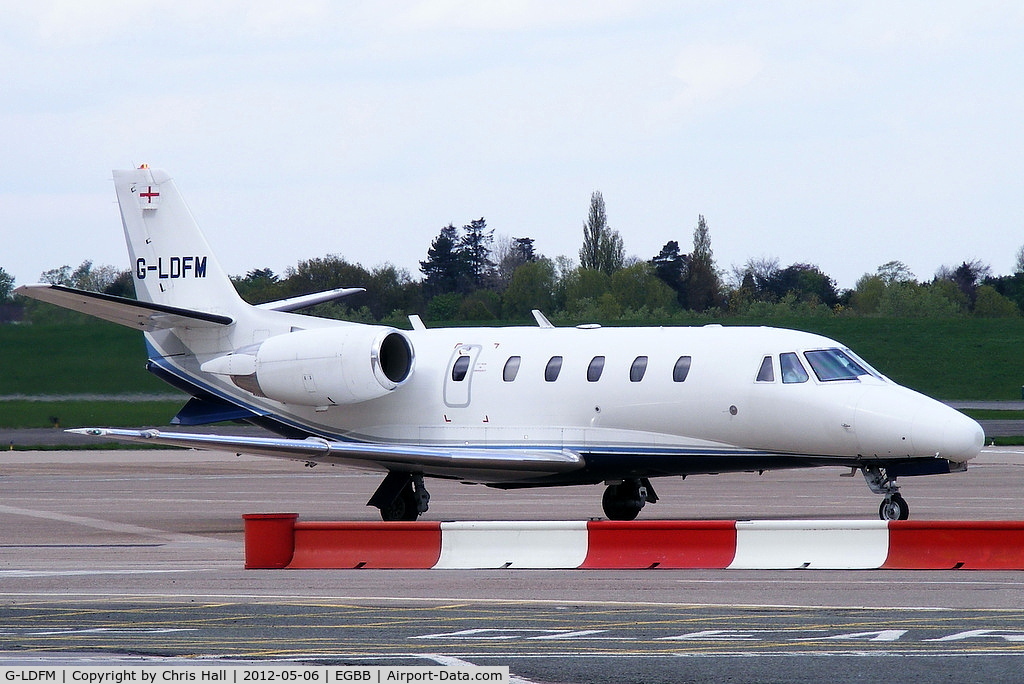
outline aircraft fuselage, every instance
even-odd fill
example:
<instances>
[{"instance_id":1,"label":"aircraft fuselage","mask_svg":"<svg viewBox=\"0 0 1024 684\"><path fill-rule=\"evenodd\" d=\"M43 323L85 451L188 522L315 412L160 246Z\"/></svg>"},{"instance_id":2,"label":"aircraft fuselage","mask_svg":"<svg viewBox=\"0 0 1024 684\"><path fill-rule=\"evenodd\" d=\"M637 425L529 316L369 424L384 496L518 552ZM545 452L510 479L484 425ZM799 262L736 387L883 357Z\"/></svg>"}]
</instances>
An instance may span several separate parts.
<instances>
[{"instance_id":1,"label":"aircraft fuselage","mask_svg":"<svg viewBox=\"0 0 1024 684\"><path fill-rule=\"evenodd\" d=\"M252 395L228 379L195 370L204 360L223 354L223 348L195 359L170 356L155 359L163 368L173 368L203 389L267 415L296 431L336 440L494 449L567 449L583 454L589 466L585 471L542 476L542 482L593 481L630 474L647 476L833 464L857 466L874 461L941 457L959 463L975 456L982 439L977 423L941 403L889 381L832 339L793 330L712 325L697 327L618 328L588 326L577 328L446 328L404 331L416 356L407 381L382 396L352 403L333 403L328 395L308 406ZM482 481L490 484L539 481L524 472L474 471L461 467L425 468L424 474ZM837 354L855 362L864 373L822 379L808 359L824 355L828 362ZM330 347L334 331L343 335L348 325L286 314L266 315L317 324L317 348ZM341 344L322 353L331 361L371 365L367 352L360 358ZM321 381L313 367L293 371L312 396ZM795 361L801 373L784 377ZM766 362L772 369L766 377L761 368Z\"/></svg>"}]
</instances>

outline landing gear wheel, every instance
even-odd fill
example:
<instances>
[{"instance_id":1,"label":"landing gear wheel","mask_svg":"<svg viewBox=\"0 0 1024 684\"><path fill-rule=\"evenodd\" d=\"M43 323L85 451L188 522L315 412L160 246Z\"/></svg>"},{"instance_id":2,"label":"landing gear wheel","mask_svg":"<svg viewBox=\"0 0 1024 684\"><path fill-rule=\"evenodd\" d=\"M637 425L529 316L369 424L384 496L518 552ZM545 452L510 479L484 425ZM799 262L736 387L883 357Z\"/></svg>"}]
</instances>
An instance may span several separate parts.
<instances>
[{"instance_id":1,"label":"landing gear wheel","mask_svg":"<svg viewBox=\"0 0 1024 684\"><path fill-rule=\"evenodd\" d=\"M609 485L605 491L602 500L603 509L609 520L620 521L630 521L635 519L646 502L639 494L637 487L625 484Z\"/></svg>"},{"instance_id":2,"label":"landing gear wheel","mask_svg":"<svg viewBox=\"0 0 1024 684\"><path fill-rule=\"evenodd\" d=\"M418 500L411 481L394 500L388 505L380 508L380 514L383 521L415 521L419 515L419 511Z\"/></svg>"},{"instance_id":3,"label":"landing gear wheel","mask_svg":"<svg viewBox=\"0 0 1024 684\"><path fill-rule=\"evenodd\" d=\"M909 516L909 506L903 497L899 493L894 493L886 498L881 504L879 508L879 515L880 519L889 521L902 520L907 520Z\"/></svg>"}]
</instances>

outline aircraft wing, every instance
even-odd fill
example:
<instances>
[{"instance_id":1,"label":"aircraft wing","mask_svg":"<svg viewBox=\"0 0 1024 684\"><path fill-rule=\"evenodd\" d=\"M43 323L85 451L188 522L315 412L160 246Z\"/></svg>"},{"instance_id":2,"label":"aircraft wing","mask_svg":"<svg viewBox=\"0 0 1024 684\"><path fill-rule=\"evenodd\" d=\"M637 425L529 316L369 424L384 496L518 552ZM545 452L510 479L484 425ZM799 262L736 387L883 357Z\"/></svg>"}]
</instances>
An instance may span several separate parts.
<instances>
[{"instance_id":1,"label":"aircraft wing","mask_svg":"<svg viewBox=\"0 0 1024 684\"><path fill-rule=\"evenodd\" d=\"M455 448L334 441L321 438L293 439L270 437L254 437L164 432L153 429L142 430L99 428L79 428L67 432L122 441L175 446L200 449L229 451L312 462L334 462L374 464L382 469L430 469L543 473L559 473L583 468L583 458L573 451L561 449L519 449Z\"/></svg>"},{"instance_id":2,"label":"aircraft wing","mask_svg":"<svg viewBox=\"0 0 1024 684\"><path fill-rule=\"evenodd\" d=\"M93 316L105 320L136 329L147 331L164 328L179 327L212 327L230 325L234 320L230 317L153 303L144 302L122 297L51 284L32 284L16 288L15 293Z\"/></svg>"}]
</instances>

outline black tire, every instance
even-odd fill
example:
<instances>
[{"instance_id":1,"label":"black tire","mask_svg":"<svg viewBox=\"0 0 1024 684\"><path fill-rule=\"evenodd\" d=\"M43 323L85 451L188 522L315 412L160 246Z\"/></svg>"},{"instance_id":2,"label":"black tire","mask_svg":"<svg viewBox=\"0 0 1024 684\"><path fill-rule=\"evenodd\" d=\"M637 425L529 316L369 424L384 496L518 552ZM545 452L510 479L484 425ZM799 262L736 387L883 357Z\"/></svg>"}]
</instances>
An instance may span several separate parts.
<instances>
[{"instance_id":1,"label":"black tire","mask_svg":"<svg viewBox=\"0 0 1024 684\"><path fill-rule=\"evenodd\" d=\"M417 520L419 515L418 504L411 482L406 488L404 488L399 496L387 506L379 508L382 520L387 521L413 521Z\"/></svg>"},{"instance_id":2,"label":"black tire","mask_svg":"<svg viewBox=\"0 0 1024 684\"><path fill-rule=\"evenodd\" d=\"M880 519L893 521L900 520L907 520L909 517L909 507L906 501L900 494L896 493L884 499L879 508L879 515Z\"/></svg>"},{"instance_id":3,"label":"black tire","mask_svg":"<svg viewBox=\"0 0 1024 684\"><path fill-rule=\"evenodd\" d=\"M634 489L625 485L609 485L605 491L602 501L604 511L609 520L620 521L630 521L636 519L643 507Z\"/></svg>"}]
</instances>

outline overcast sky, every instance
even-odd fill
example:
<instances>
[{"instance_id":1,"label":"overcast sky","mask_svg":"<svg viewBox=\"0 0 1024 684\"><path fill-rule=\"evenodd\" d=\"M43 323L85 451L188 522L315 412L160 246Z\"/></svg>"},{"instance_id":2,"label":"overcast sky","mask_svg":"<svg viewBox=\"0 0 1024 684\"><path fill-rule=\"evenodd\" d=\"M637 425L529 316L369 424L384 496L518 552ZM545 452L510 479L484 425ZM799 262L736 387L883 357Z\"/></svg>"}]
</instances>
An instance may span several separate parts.
<instances>
[{"instance_id":1,"label":"overcast sky","mask_svg":"<svg viewBox=\"0 0 1024 684\"><path fill-rule=\"evenodd\" d=\"M688 252L699 213L706 217L717 263L723 270L761 256L817 265L845 288L886 261L902 259L920 279L930 279L938 266L976 258L990 264L995 274L1009 274L1024 235L1024 4L1018 2L598 2L440 0L336 3L316 0L177 0L160 4L135 0L0 1L0 266L23 284L36 281L41 271L84 261L128 267L109 170L147 163L172 173L223 265L234 275L265 266L279 273L303 259L334 253L369 267L389 261L414 273L441 227L484 217L497 234L534 237L537 250L549 256L578 254L592 191L604 193L610 225L621 233L628 254L648 259L673 238Z\"/></svg>"}]
</instances>

